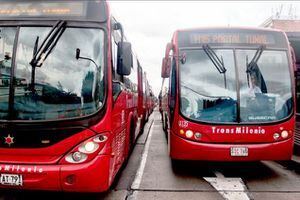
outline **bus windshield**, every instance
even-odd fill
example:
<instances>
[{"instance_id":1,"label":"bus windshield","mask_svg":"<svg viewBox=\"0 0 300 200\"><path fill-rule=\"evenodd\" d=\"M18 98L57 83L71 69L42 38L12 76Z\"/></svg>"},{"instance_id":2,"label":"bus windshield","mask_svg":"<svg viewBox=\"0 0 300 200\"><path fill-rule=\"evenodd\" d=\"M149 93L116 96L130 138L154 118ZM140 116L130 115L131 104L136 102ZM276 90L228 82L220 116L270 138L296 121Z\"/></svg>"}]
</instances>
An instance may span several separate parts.
<instances>
[{"instance_id":1,"label":"bus windshield","mask_svg":"<svg viewBox=\"0 0 300 200\"><path fill-rule=\"evenodd\" d=\"M59 39L55 47L44 62L42 66L35 69L34 85L32 88L32 66L29 64L33 56L37 41L39 47L51 29L50 27L20 27L19 33L15 27L2 27L0 30L0 66L1 78L0 87L1 91L0 110L0 119L3 120L11 119L16 120L51 120L71 118L85 116L96 112L102 106L104 98L103 74L104 58L104 33L101 29L81 28L67 28ZM13 109L9 111L9 96L11 71L14 66L14 83L13 82L14 96ZM81 55L92 59L98 66L87 60L80 59L76 59L76 50L78 47L81 51ZM15 42L15 38L18 38L16 55L13 55L12 50ZM12 65L12 56L15 56L15 66Z\"/></svg>"},{"instance_id":2,"label":"bus windshield","mask_svg":"<svg viewBox=\"0 0 300 200\"><path fill-rule=\"evenodd\" d=\"M256 63L252 63L249 68L250 60L255 56L257 49L239 49L235 50L231 49L212 49L216 55L222 61L226 72L222 73L217 70L213 62L205 52L205 50L199 49L183 50L179 54L185 54L186 59L185 63L180 65L180 104L181 112L184 116L194 120L206 122L221 123L240 122L245 123L266 122L270 122L284 119L290 115L293 107L292 96L292 88L287 55L286 51L278 51L266 50L262 51L260 56Z\"/></svg>"}]
</instances>

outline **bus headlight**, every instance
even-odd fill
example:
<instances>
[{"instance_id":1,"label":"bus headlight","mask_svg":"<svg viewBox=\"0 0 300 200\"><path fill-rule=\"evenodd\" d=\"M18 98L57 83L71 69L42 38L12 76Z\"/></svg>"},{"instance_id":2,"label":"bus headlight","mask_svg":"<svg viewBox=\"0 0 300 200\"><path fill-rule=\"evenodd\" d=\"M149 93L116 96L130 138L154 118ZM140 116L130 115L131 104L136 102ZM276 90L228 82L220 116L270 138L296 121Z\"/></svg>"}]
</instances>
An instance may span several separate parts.
<instances>
[{"instance_id":1,"label":"bus headlight","mask_svg":"<svg viewBox=\"0 0 300 200\"><path fill-rule=\"evenodd\" d=\"M195 139L200 140L202 136L201 133L197 132L194 134Z\"/></svg>"},{"instance_id":2,"label":"bus headlight","mask_svg":"<svg viewBox=\"0 0 300 200\"><path fill-rule=\"evenodd\" d=\"M285 130L281 132L281 137L285 139L286 138L287 138L289 134L288 135L288 131Z\"/></svg>"},{"instance_id":3,"label":"bus headlight","mask_svg":"<svg viewBox=\"0 0 300 200\"><path fill-rule=\"evenodd\" d=\"M79 151L83 153L92 153L96 151L98 149L99 145L93 141L88 141L90 142L87 142L81 146L79 147Z\"/></svg>"},{"instance_id":4,"label":"bus headlight","mask_svg":"<svg viewBox=\"0 0 300 200\"><path fill-rule=\"evenodd\" d=\"M278 133L274 133L273 138L275 139L273 140L278 140L280 136Z\"/></svg>"},{"instance_id":5,"label":"bus headlight","mask_svg":"<svg viewBox=\"0 0 300 200\"><path fill-rule=\"evenodd\" d=\"M187 130L186 133L186 137L188 138L192 138L193 136L193 132L191 130Z\"/></svg>"}]
</instances>

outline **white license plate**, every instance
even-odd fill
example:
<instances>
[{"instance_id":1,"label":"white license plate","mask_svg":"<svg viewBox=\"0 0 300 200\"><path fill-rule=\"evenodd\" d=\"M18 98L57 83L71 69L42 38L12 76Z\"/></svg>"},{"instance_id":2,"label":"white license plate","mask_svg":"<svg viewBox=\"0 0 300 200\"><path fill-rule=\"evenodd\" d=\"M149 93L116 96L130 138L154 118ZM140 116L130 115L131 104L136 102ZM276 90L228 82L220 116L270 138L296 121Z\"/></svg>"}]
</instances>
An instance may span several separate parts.
<instances>
[{"instance_id":1,"label":"white license plate","mask_svg":"<svg viewBox=\"0 0 300 200\"><path fill-rule=\"evenodd\" d=\"M231 156L248 156L248 148L246 147L231 147L231 151L230 152Z\"/></svg>"},{"instance_id":2,"label":"white license plate","mask_svg":"<svg viewBox=\"0 0 300 200\"><path fill-rule=\"evenodd\" d=\"M0 184L5 185L18 186L22 186L23 184L23 182L22 175L12 174L1 174L0 179Z\"/></svg>"}]
</instances>

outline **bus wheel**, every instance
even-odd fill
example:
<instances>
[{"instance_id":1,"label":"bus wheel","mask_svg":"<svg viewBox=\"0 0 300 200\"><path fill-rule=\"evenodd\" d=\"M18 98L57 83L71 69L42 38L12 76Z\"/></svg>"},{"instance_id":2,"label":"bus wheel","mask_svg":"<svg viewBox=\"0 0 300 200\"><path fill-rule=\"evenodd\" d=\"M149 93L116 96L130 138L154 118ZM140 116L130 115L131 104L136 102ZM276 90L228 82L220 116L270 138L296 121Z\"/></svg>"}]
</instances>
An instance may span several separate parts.
<instances>
[{"instance_id":1,"label":"bus wheel","mask_svg":"<svg viewBox=\"0 0 300 200\"><path fill-rule=\"evenodd\" d=\"M171 157L171 161L172 169L178 169L176 168L180 167L181 161L182 160L172 159Z\"/></svg>"},{"instance_id":2,"label":"bus wheel","mask_svg":"<svg viewBox=\"0 0 300 200\"><path fill-rule=\"evenodd\" d=\"M165 133L166 134L167 134L168 126L167 120L167 116L165 115L164 115L163 124L163 129Z\"/></svg>"},{"instance_id":3,"label":"bus wheel","mask_svg":"<svg viewBox=\"0 0 300 200\"><path fill-rule=\"evenodd\" d=\"M165 120L163 112L161 115L162 115L162 125L163 131L167 130L165 128Z\"/></svg>"},{"instance_id":4,"label":"bus wheel","mask_svg":"<svg viewBox=\"0 0 300 200\"><path fill-rule=\"evenodd\" d=\"M149 118L148 110L145 115L145 122L148 122Z\"/></svg>"}]
</instances>

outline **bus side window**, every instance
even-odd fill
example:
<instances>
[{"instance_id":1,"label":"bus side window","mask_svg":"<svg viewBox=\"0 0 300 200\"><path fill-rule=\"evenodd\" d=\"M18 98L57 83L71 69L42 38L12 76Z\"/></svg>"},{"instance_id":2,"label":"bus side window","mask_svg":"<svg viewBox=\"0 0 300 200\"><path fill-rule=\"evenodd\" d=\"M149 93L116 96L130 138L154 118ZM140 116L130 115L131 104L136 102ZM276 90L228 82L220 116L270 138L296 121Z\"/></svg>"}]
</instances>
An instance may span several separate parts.
<instances>
[{"instance_id":1,"label":"bus side window","mask_svg":"<svg viewBox=\"0 0 300 200\"><path fill-rule=\"evenodd\" d=\"M117 73L117 56L118 46L118 42L121 41L121 35L118 30L114 30L112 27L111 42L111 58L112 70L113 92L114 101L116 99L121 91L121 87L120 82L122 81L122 77ZM112 26L117 22L113 19L112 22Z\"/></svg>"},{"instance_id":2,"label":"bus side window","mask_svg":"<svg viewBox=\"0 0 300 200\"><path fill-rule=\"evenodd\" d=\"M176 59L173 57L171 65L171 70L169 82L170 82L169 86L170 90L169 91L170 97L169 101L170 115L170 123L172 123L173 119L175 106L176 96Z\"/></svg>"}]
</instances>

